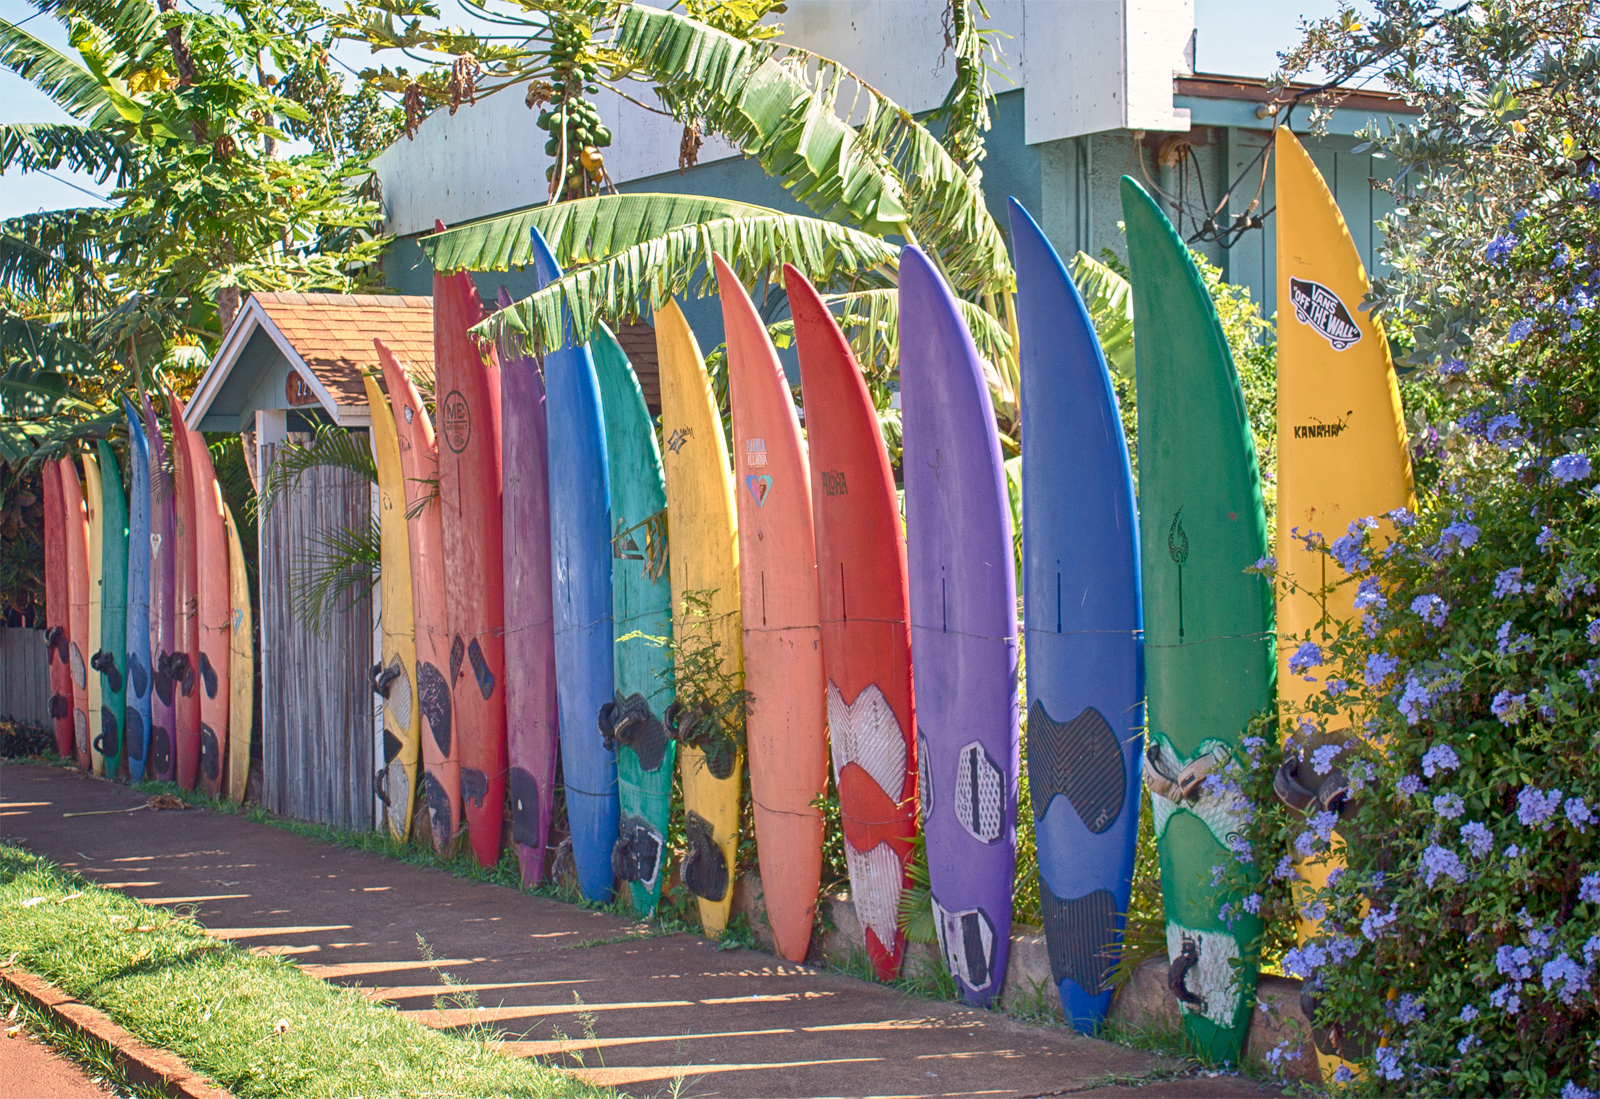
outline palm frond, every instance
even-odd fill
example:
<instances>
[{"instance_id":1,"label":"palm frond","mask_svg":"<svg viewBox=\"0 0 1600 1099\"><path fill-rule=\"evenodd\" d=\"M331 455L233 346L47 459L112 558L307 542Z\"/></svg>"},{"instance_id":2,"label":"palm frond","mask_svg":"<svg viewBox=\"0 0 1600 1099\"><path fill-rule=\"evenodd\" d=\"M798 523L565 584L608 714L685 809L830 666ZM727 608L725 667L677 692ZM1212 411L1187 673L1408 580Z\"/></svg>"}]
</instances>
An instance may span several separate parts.
<instances>
[{"instance_id":1,"label":"palm frond","mask_svg":"<svg viewBox=\"0 0 1600 1099\"><path fill-rule=\"evenodd\" d=\"M422 249L436 271L497 271L523 267L531 261L531 229L538 228L564 269L597 262L678 228L730 217L781 216L780 212L747 203L711 197L647 193L629 193L573 200L463 225L421 239Z\"/></svg>"},{"instance_id":2,"label":"palm frond","mask_svg":"<svg viewBox=\"0 0 1600 1099\"><path fill-rule=\"evenodd\" d=\"M101 182L115 174L117 187L124 186L134 178L138 165L130 151L103 131L85 125L56 123L45 124L19 123L0 125L0 173L10 169L29 171L56 169L63 166L93 174Z\"/></svg>"},{"instance_id":3,"label":"palm frond","mask_svg":"<svg viewBox=\"0 0 1600 1099\"><path fill-rule=\"evenodd\" d=\"M302 474L312 468L327 467L345 470L363 477L373 484L377 484L377 473L372 452L366 440L344 429L323 424L309 444L289 444L279 449L277 457L267 475L258 506L260 515L267 515L282 495L297 484Z\"/></svg>"},{"instance_id":4,"label":"palm frond","mask_svg":"<svg viewBox=\"0 0 1600 1099\"><path fill-rule=\"evenodd\" d=\"M898 291L894 289L870 289L824 296L830 306L840 307L836 315L841 327L851 334L851 344L861 362L878 361L891 365L898 363ZM958 306L981 356L990 360L1004 359L1011 354L1012 342L1010 334L998 319L980 307L963 299L957 299Z\"/></svg>"},{"instance_id":5,"label":"palm frond","mask_svg":"<svg viewBox=\"0 0 1600 1099\"><path fill-rule=\"evenodd\" d=\"M33 0L37 8L62 20L82 19L94 24L121 53L137 56L165 44L158 9L150 0Z\"/></svg>"},{"instance_id":6,"label":"palm frond","mask_svg":"<svg viewBox=\"0 0 1600 1099\"><path fill-rule=\"evenodd\" d=\"M681 122L702 119L733 142L822 217L851 222L872 233L903 235L935 253L961 294L1007 289L1013 280L1003 237L985 205L978 171L963 169L933 135L904 109L836 62L795 48L744 42L682 14L636 4L626 10L610 46L639 72L655 82L665 106ZM844 119L864 113L858 128Z\"/></svg>"},{"instance_id":7,"label":"palm frond","mask_svg":"<svg viewBox=\"0 0 1600 1099\"><path fill-rule=\"evenodd\" d=\"M80 301L91 296L99 281L95 270L105 255L106 227L104 212L93 209L67 209L13 218L0 223L0 287L26 298L47 301L62 290L64 284L73 283Z\"/></svg>"},{"instance_id":8,"label":"palm frond","mask_svg":"<svg viewBox=\"0 0 1600 1099\"><path fill-rule=\"evenodd\" d=\"M887 285L898 260L898 249L881 239L836 223L798 215L773 214L756 217L728 217L697 225L680 226L564 276L536 294L490 316L473 331L482 338L497 339L503 326L534 337L539 348L559 348L570 338L586 342L600 318L647 314L667 301L692 289L703 296L712 286L712 252L720 253L747 285L784 263L793 263L821 287L840 286L851 289Z\"/></svg>"},{"instance_id":9,"label":"palm frond","mask_svg":"<svg viewBox=\"0 0 1600 1099\"><path fill-rule=\"evenodd\" d=\"M359 527L335 527L311 536L295 559L290 591L291 612L318 637L337 612L349 609L371 590L378 580L381 567L380 527L377 518L372 518L367 525Z\"/></svg>"},{"instance_id":10,"label":"palm frond","mask_svg":"<svg viewBox=\"0 0 1600 1099\"><path fill-rule=\"evenodd\" d=\"M73 117L85 122L95 122L111 103L105 90L88 69L12 22L0 18L0 65L10 69L42 91Z\"/></svg>"},{"instance_id":11,"label":"palm frond","mask_svg":"<svg viewBox=\"0 0 1600 1099\"><path fill-rule=\"evenodd\" d=\"M1118 375L1131 381L1134 375L1134 351L1133 302L1130 283L1106 265L1080 251L1072 261L1071 274L1088 309L1109 366Z\"/></svg>"}]
</instances>

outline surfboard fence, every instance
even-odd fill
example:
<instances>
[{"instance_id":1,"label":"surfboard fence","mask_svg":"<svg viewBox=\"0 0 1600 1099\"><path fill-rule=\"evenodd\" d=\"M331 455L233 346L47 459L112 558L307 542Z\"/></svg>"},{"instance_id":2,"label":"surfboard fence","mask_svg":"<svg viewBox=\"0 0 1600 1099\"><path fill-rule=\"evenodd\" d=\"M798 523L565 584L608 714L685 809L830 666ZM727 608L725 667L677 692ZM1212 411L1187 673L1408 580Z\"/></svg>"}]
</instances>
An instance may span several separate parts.
<instances>
[{"instance_id":1,"label":"surfboard fence","mask_svg":"<svg viewBox=\"0 0 1600 1099\"><path fill-rule=\"evenodd\" d=\"M0 717L28 725L49 727L52 721L49 711L50 686L49 679L48 652L43 642L44 630L19 627L0 627Z\"/></svg>"},{"instance_id":2,"label":"surfboard fence","mask_svg":"<svg viewBox=\"0 0 1600 1099\"><path fill-rule=\"evenodd\" d=\"M318 535L364 527L372 514L372 485L357 474L325 465L308 468L261 519L259 532L262 705L261 720L264 808L291 818L353 829L374 827L374 697L367 678L373 650L373 600L370 592L344 601L320 628L299 619L290 594ZM271 469L280 444L262 447L263 468Z\"/></svg>"}]
</instances>

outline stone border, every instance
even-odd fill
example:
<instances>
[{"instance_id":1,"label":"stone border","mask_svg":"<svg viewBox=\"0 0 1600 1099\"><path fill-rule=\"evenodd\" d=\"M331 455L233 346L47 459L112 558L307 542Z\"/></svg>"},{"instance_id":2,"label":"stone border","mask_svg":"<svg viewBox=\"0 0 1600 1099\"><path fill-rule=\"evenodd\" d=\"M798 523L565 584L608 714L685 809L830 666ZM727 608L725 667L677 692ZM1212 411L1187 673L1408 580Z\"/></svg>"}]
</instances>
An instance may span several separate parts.
<instances>
[{"instance_id":1,"label":"stone border","mask_svg":"<svg viewBox=\"0 0 1600 1099\"><path fill-rule=\"evenodd\" d=\"M42 979L15 967L0 967L0 983L11 994L51 1017L59 1024L89 1038L105 1044L114 1050L116 1063L131 1084L156 1088L174 1099L233 1099L232 1094L194 1072L175 1054L150 1047L96 1009L78 1001Z\"/></svg>"}]
</instances>

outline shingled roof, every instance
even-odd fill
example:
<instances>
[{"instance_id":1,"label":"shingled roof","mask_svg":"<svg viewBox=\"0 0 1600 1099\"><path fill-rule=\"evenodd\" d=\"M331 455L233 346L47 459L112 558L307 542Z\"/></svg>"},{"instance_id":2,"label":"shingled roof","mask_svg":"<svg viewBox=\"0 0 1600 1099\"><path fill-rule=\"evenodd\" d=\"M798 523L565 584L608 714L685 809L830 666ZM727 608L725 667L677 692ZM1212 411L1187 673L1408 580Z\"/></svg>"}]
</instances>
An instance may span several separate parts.
<instances>
[{"instance_id":1,"label":"shingled roof","mask_svg":"<svg viewBox=\"0 0 1600 1099\"><path fill-rule=\"evenodd\" d=\"M288 363L288 369L304 381L308 400L314 397L336 424L364 427L368 419L362 374L382 370L372 340L380 337L420 381L431 380L434 371L432 298L424 296L282 292L256 292L247 296L209 369L198 384L185 416L193 429L211 412L230 416L245 409L233 407L249 399L246 392L257 384L250 376L263 368L256 348L266 339ZM241 378L230 384L230 376L242 363Z\"/></svg>"}]
</instances>

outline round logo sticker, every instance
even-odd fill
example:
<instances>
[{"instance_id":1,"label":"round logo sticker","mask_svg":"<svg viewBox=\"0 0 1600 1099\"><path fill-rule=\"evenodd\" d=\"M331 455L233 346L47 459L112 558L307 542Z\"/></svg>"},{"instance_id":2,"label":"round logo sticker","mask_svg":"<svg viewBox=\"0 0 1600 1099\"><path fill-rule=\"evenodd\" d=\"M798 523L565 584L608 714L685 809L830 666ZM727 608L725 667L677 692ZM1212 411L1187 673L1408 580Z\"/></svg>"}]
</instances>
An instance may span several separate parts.
<instances>
[{"instance_id":1,"label":"round logo sticker","mask_svg":"<svg viewBox=\"0 0 1600 1099\"><path fill-rule=\"evenodd\" d=\"M465 450L470 441L472 432L470 410L468 403L462 394L457 390L453 390L442 400L441 429L447 444L453 452L459 454Z\"/></svg>"}]
</instances>

